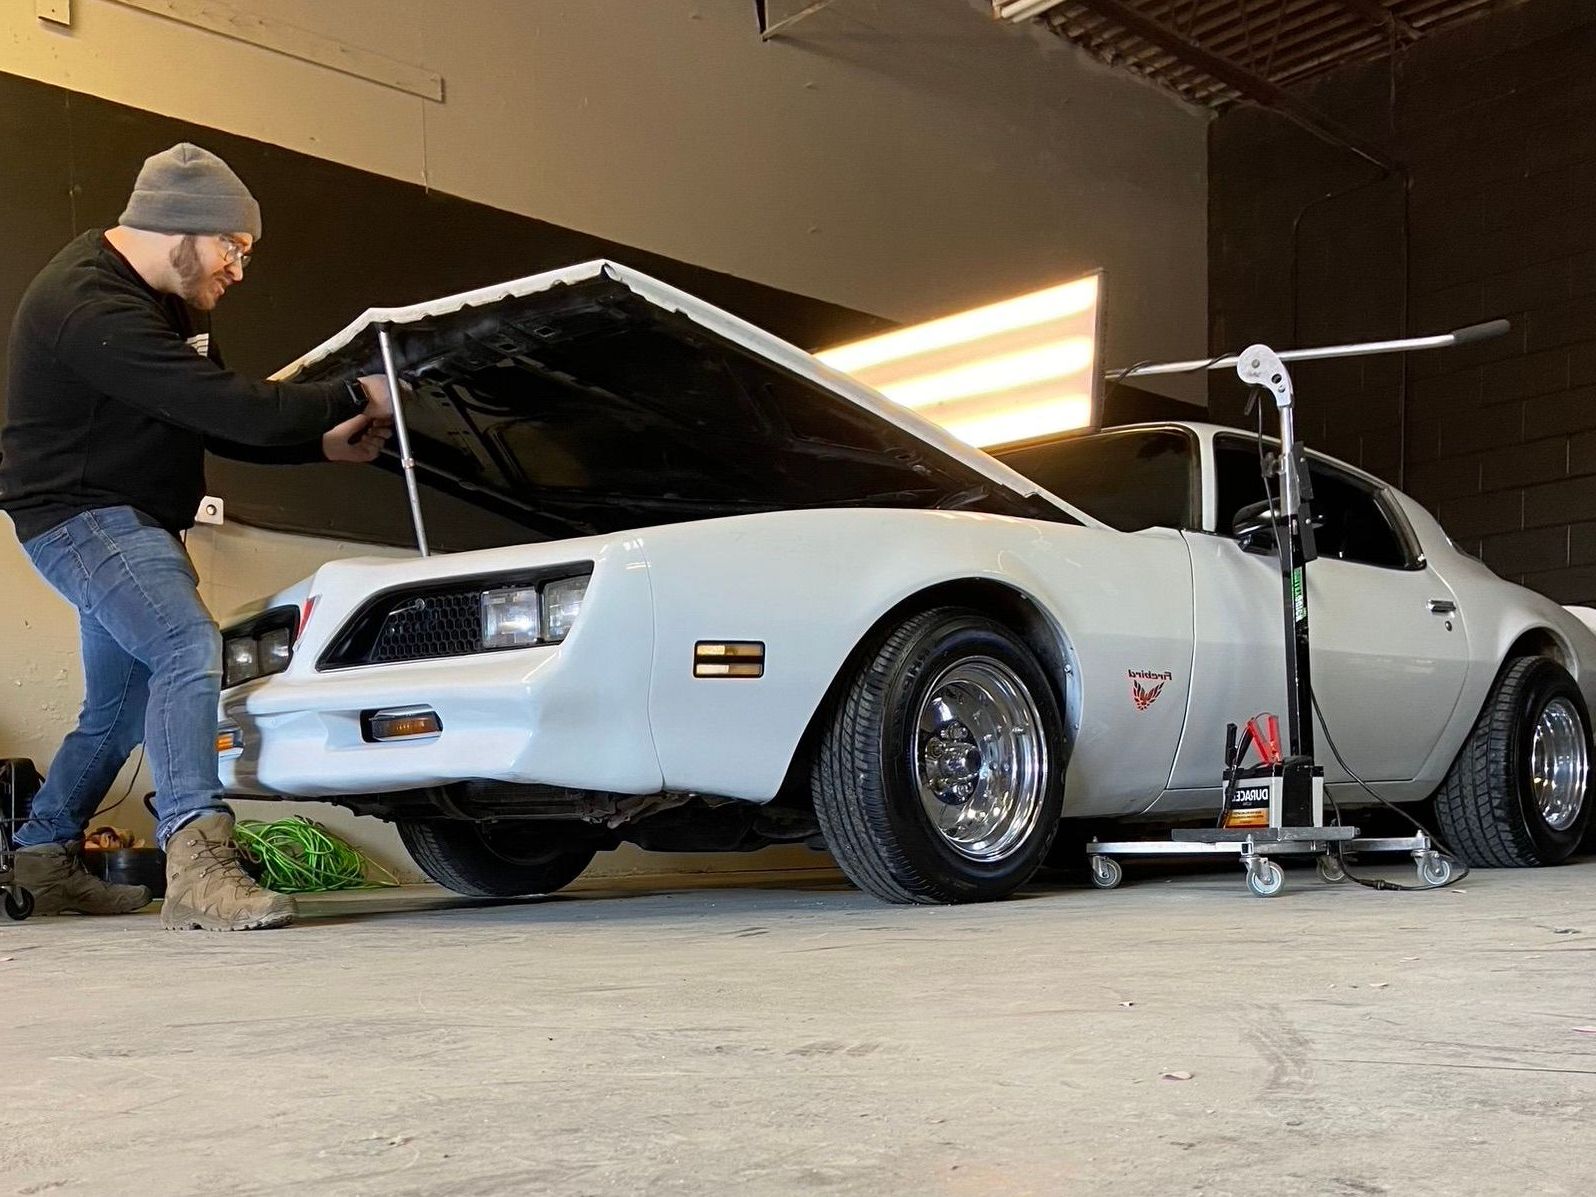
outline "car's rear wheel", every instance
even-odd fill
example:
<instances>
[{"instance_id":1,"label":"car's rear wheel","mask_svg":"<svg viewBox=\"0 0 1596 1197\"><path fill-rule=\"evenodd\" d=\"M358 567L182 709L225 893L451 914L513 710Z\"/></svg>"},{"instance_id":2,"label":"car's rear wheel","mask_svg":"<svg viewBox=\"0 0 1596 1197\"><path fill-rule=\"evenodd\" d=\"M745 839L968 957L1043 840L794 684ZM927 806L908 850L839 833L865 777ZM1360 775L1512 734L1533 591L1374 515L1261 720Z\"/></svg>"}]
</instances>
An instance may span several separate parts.
<instances>
[{"instance_id":1,"label":"car's rear wheel","mask_svg":"<svg viewBox=\"0 0 1596 1197\"><path fill-rule=\"evenodd\" d=\"M1472 866L1523 867L1559 864L1577 849L1591 820L1590 784L1591 736L1589 715L1579 688L1563 666L1546 657L1529 657L1512 660L1504 667L1476 724L1435 798L1438 828L1451 848Z\"/></svg>"},{"instance_id":2,"label":"car's rear wheel","mask_svg":"<svg viewBox=\"0 0 1596 1197\"><path fill-rule=\"evenodd\" d=\"M944 607L916 615L885 635L861 664L836 703L815 761L812 783L815 810L828 847L847 876L862 889L889 902L948 903L990 900L1007 896L1030 878L1046 855L1061 818L1065 738L1061 713L1052 685L1030 649L1009 629L978 612Z\"/></svg>"},{"instance_id":3,"label":"car's rear wheel","mask_svg":"<svg viewBox=\"0 0 1596 1197\"><path fill-rule=\"evenodd\" d=\"M435 882L461 895L485 897L511 897L553 893L574 881L590 863L597 849L585 841L584 830L551 821L533 820L487 824L457 820L398 820L397 826L404 845L423 872Z\"/></svg>"}]
</instances>

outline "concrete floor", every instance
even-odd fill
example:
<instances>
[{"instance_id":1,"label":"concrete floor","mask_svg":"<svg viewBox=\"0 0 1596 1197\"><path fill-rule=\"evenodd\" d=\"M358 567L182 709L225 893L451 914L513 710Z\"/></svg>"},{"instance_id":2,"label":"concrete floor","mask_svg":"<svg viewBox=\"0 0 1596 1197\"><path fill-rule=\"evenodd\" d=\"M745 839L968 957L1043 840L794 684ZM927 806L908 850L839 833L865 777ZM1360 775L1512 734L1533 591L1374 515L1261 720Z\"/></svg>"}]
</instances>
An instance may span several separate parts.
<instances>
[{"instance_id":1,"label":"concrete floor","mask_svg":"<svg viewBox=\"0 0 1596 1197\"><path fill-rule=\"evenodd\" d=\"M1016 901L980 908L890 908L814 874L714 886L602 889L530 904L469 905L424 890L317 900L295 930L239 936L164 935L156 919L0 921L0 1192L126 1194L1052 1194L1077 1192L1378 1194L1590 1193L1596 1162L1596 861L1544 872L1478 873L1444 893L1395 894L1324 885L1294 869L1280 898L1246 896L1237 873L1142 870L1119 892L1040 884Z\"/></svg>"}]
</instances>

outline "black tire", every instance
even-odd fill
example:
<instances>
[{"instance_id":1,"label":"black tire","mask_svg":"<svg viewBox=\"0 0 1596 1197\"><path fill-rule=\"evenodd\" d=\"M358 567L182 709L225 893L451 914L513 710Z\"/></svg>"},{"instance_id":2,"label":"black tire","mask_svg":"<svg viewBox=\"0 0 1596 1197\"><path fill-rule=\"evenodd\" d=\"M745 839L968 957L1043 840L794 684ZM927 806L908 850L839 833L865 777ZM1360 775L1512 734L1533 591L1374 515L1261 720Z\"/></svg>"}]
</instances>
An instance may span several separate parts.
<instances>
[{"instance_id":1,"label":"black tire","mask_svg":"<svg viewBox=\"0 0 1596 1197\"><path fill-rule=\"evenodd\" d=\"M1577 713L1589 761L1591 720L1577 684L1562 666L1545 656L1511 659L1503 668L1476 724L1435 797L1436 820L1447 846L1471 867L1532 867L1562 863L1578 848L1592 816L1588 775L1577 816L1566 827L1554 827L1542 812L1531 781L1531 750L1537 721L1552 702L1563 699Z\"/></svg>"},{"instance_id":2,"label":"black tire","mask_svg":"<svg viewBox=\"0 0 1596 1197\"><path fill-rule=\"evenodd\" d=\"M1072 875L1083 874L1090 870L1090 858L1086 850L1086 844L1099 837L1102 827L1091 820L1075 819L1065 819L1060 823L1043 863L1042 868Z\"/></svg>"},{"instance_id":3,"label":"black tire","mask_svg":"<svg viewBox=\"0 0 1596 1197\"><path fill-rule=\"evenodd\" d=\"M458 820L417 820L397 820L400 837L417 865L435 882L459 894L477 897L515 897L554 893L577 879L597 853L595 847L583 843L580 829L574 833L562 824L532 820L491 825Z\"/></svg>"},{"instance_id":4,"label":"black tire","mask_svg":"<svg viewBox=\"0 0 1596 1197\"><path fill-rule=\"evenodd\" d=\"M822 738L811 777L815 812L829 849L851 882L874 896L893 903L959 903L1002 899L1029 880L1046 856L1061 821L1066 742L1061 713L1052 685L1031 651L1013 632L986 616L965 609L941 608L915 615L883 637L869 653L837 701ZM921 802L917 768L919 712L930 688L951 665L984 658L1000 663L1022 685L1039 717L1039 737L1044 753L1035 818L1017 824L1024 836L997 858L983 861L961 854L936 829Z\"/></svg>"}]
</instances>

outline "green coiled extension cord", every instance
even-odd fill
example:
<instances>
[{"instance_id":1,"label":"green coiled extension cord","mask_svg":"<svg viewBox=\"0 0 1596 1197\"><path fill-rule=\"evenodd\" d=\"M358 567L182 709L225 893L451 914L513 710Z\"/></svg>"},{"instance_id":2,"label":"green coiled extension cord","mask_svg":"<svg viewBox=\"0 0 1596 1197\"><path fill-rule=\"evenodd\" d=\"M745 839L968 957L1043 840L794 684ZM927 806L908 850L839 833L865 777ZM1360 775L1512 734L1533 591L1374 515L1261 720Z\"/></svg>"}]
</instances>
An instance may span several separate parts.
<instances>
[{"instance_id":1,"label":"green coiled extension cord","mask_svg":"<svg viewBox=\"0 0 1596 1197\"><path fill-rule=\"evenodd\" d=\"M391 873L315 822L298 816L271 822L248 820L236 823L233 839L247 858L261 866L260 884L279 893L310 893L398 885ZM378 872L383 876L373 881L367 872Z\"/></svg>"}]
</instances>

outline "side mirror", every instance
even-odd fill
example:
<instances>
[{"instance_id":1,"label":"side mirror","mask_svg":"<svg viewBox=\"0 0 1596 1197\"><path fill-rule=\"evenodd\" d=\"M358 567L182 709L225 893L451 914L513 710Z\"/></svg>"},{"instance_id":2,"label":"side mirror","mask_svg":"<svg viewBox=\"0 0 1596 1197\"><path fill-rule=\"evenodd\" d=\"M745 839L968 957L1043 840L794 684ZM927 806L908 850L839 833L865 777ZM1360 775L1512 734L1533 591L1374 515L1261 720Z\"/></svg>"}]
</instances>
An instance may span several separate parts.
<instances>
[{"instance_id":1,"label":"side mirror","mask_svg":"<svg viewBox=\"0 0 1596 1197\"><path fill-rule=\"evenodd\" d=\"M1275 525L1279 518L1272 510L1268 499L1243 506L1237 511L1232 522L1231 533L1243 550L1250 553L1271 554L1276 553Z\"/></svg>"}]
</instances>

